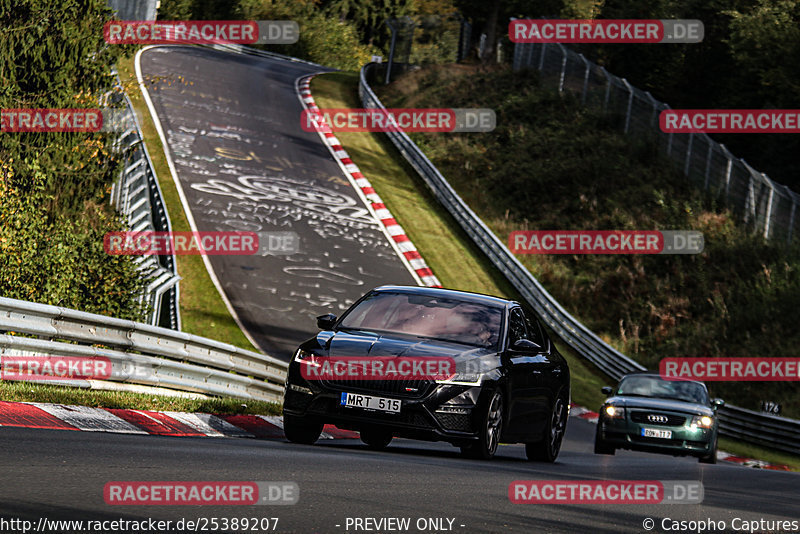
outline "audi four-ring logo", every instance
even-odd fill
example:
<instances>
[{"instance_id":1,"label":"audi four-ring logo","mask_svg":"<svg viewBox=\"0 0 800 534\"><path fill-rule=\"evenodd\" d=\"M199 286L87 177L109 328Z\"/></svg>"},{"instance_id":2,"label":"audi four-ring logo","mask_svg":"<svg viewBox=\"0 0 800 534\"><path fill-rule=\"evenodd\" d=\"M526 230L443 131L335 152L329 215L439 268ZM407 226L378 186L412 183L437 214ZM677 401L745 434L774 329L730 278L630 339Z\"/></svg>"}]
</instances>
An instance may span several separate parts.
<instances>
[{"instance_id":1,"label":"audi four-ring logo","mask_svg":"<svg viewBox=\"0 0 800 534\"><path fill-rule=\"evenodd\" d=\"M667 423L668 421L668 417L664 415L657 415L649 414L647 417L649 422L658 423Z\"/></svg>"}]
</instances>

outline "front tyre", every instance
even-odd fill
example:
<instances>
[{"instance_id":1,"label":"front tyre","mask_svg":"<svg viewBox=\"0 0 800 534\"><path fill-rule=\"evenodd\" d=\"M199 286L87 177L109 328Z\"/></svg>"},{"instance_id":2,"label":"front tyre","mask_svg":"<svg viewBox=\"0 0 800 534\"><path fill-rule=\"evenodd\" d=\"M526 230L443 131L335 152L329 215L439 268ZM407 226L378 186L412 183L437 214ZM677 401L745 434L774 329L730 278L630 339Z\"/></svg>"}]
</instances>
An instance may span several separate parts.
<instances>
[{"instance_id":1,"label":"front tyre","mask_svg":"<svg viewBox=\"0 0 800 534\"><path fill-rule=\"evenodd\" d=\"M708 455L699 457L699 463L708 464L717 464L717 438L715 435L712 449Z\"/></svg>"},{"instance_id":2,"label":"front tyre","mask_svg":"<svg viewBox=\"0 0 800 534\"><path fill-rule=\"evenodd\" d=\"M284 432L286 437L290 442L302 444L312 444L316 442L322 433L323 423L315 423L307 421L300 417L284 414Z\"/></svg>"},{"instance_id":3,"label":"front tyre","mask_svg":"<svg viewBox=\"0 0 800 534\"><path fill-rule=\"evenodd\" d=\"M566 427L567 419L567 401L563 395L559 395L555 400L551 414L550 423L542 440L534 443L526 443L526 455L529 460L548 462L551 463L555 461L560 451Z\"/></svg>"},{"instance_id":4,"label":"front tyre","mask_svg":"<svg viewBox=\"0 0 800 534\"><path fill-rule=\"evenodd\" d=\"M503 425L503 400L501 392L498 390L493 393L480 420L480 428L478 441L467 446L461 447L462 454L467 457L471 458L487 460L491 459L494 455L498 447Z\"/></svg>"},{"instance_id":5,"label":"front tyre","mask_svg":"<svg viewBox=\"0 0 800 534\"><path fill-rule=\"evenodd\" d=\"M594 454L615 455L615 447L609 445L604 442L601 437L600 424L598 420L597 428L594 445Z\"/></svg>"}]
</instances>

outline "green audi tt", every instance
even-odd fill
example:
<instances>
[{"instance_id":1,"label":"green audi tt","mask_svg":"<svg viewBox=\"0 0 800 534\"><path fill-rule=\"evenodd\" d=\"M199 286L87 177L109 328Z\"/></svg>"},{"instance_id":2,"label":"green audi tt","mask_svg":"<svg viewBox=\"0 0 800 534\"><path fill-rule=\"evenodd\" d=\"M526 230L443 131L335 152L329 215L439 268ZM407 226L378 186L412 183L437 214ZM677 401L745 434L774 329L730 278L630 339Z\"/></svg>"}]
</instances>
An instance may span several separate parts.
<instances>
[{"instance_id":1,"label":"green audi tt","mask_svg":"<svg viewBox=\"0 0 800 534\"><path fill-rule=\"evenodd\" d=\"M657 374L647 373L635 373L623 376L616 388L606 387L602 388L603 393L610 396L600 409L594 449L595 454L614 454L616 449L625 449L664 453L679 456L691 455L698 457L701 463L716 463L718 424L717 409L725 404L721 399L710 400L705 384L701 382L685 380L666 380Z\"/></svg>"}]
</instances>

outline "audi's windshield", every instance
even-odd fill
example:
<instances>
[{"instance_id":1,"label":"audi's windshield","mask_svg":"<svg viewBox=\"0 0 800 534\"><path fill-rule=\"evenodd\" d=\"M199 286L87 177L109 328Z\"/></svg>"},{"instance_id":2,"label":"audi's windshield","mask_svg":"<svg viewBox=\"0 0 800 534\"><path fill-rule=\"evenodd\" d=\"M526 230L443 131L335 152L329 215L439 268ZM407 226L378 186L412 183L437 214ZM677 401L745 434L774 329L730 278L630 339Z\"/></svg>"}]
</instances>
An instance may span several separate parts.
<instances>
[{"instance_id":1,"label":"audi's windshield","mask_svg":"<svg viewBox=\"0 0 800 534\"><path fill-rule=\"evenodd\" d=\"M707 405L710 403L705 387L700 383L688 381L675 381L665 380L655 376L628 376L621 381L617 389L617 395L628 396L636 396L671 399Z\"/></svg>"}]
</instances>

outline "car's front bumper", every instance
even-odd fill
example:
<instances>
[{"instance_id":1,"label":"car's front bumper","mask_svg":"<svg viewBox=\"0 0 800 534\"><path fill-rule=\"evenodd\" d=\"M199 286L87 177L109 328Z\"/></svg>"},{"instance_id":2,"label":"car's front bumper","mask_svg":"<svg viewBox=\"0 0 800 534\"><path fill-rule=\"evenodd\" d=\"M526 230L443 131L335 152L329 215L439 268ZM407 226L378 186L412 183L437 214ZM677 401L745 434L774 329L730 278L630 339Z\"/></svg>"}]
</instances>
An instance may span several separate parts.
<instances>
[{"instance_id":1,"label":"car's front bumper","mask_svg":"<svg viewBox=\"0 0 800 534\"><path fill-rule=\"evenodd\" d=\"M714 446L714 428L693 428L688 424L680 426L656 426L636 423L626 419L613 419L600 416L598 423L599 427L598 434L604 444L617 448L682 455L704 456L710 454ZM672 432L671 438L643 437L642 428L655 428L661 430L668 430Z\"/></svg>"},{"instance_id":2,"label":"car's front bumper","mask_svg":"<svg viewBox=\"0 0 800 534\"><path fill-rule=\"evenodd\" d=\"M400 413L392 413L345 406L340 405L341 393L348 388L332 388L319 384L304 383L298 388L286 387L283 410L285 414L336 426L343 429L359 431L366 427L390 431L394 436L431 441L446 441L456 444L467 444L477 439L476 406L480 398L481 386L440 385L433 386L430 392L419 398L401 397L374 392L368 394L389 398L400 398L402 402ZM365 392L352 390L359 393Z\"/></svg>"}]
</instances>

